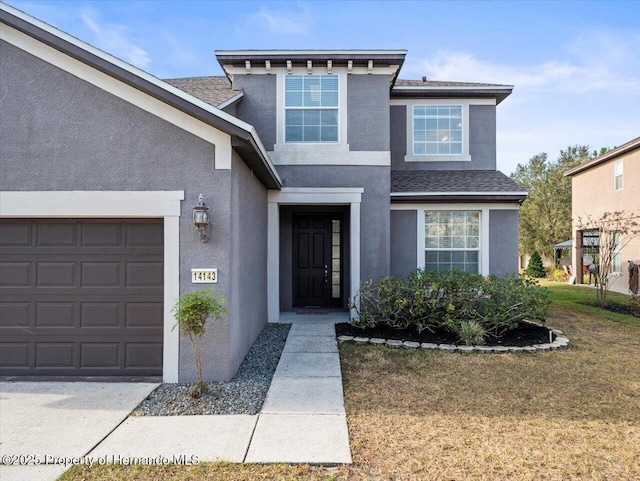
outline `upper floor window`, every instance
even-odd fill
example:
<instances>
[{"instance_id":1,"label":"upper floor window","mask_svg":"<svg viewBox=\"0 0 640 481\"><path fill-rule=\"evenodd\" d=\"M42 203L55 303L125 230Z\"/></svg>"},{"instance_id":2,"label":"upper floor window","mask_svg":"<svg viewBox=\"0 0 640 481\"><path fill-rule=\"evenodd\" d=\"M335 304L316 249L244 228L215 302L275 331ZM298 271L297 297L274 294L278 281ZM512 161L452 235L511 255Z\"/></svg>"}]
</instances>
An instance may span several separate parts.
<instances>
[{"instance_id":1,"label":"upper floor window","mask_svg":"<svg viewBox=\"0 0 640 481\"><path fill-rule=\"evenodd\" d=\"M431 105L427 106L415 105L413 109L413 155L431 155L435 156L450 155L463 155L463 140L462 136L463 128L462 105Z\"/></svg>"},{"instance_id":2,"label":"upper floor window","mask_svg":"<svg viewBox=\"0 0 640 481\"><path fill-rule=\"evenodd\" d=\"M623 161L621 160L614 163L614 190L618 191L623 189Z\"/></svg>"},{"instance_id":3,"label":"upper floor window","mask_svg":"<svg viewBox=\"0 0 640 481\"><path fill-rule=\"evenodd\" d=\"M286 75L285 80L285 143L338 143L339 75Z\"/></svg>"}]
</instances>

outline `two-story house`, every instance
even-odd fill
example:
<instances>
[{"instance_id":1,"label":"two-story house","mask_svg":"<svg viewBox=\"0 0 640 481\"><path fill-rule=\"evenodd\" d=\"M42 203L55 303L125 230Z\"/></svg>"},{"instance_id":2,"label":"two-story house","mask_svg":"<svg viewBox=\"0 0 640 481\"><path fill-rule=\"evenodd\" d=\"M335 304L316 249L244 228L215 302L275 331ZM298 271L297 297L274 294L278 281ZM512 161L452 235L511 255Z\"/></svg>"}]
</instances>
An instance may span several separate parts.
<instances>
[{"instance_id":1,"label":"two-story house","mask_svg":"<svg viewBox=\"0 0 640 481\"><path fill-rule=\"evenodd\" d=\"M586 269L598 255L593 252L589 255L584 247L599 242L592 240L599 237L601 233L584 229L588 223L587 216L598 220L603 214L623 211L631 219L637 220L640 215L640 197L637 192L640 181L640 136L602 155L588 161L566 172L565 175L571 177L572 187L572 212L573 270L576 275L576 282L580 284L587 281ZM633 275L634 265L640 264L640 239L632 238L620 243L618 248L614 246L609 289L623 293L633 292L638 293L638 277ZM630 270L634 281L630 284Z\"/></svg>"},{"instance_id":2,"label":"two-story house","mask_svg":"<svg viewBox=\"0 0 640 481\"><path fill-rule=\"evenodd\" d=\"M171 311L179 293L211 285L228 300L227 319L211 325L207 334L205 378L218 380L231 379L266 321L278 321L281 312L316 307L346 310L362 281L424 268L445 271L455 269L499 276L517 272L518 208L527 193L496 168L496 106L512 92L512 86L398 79L406 50L217 51L216 56L226 76L177 79L163 81L15 9L2 4L0 56L1 105L0 130L0 236L2 340L0 375L135 376L162 375L166 382L191 381L195 375L189 346L178 334ZM192 213L201 211L200 194L211 219L206 227Z\"/></svg>"}]
</instances>

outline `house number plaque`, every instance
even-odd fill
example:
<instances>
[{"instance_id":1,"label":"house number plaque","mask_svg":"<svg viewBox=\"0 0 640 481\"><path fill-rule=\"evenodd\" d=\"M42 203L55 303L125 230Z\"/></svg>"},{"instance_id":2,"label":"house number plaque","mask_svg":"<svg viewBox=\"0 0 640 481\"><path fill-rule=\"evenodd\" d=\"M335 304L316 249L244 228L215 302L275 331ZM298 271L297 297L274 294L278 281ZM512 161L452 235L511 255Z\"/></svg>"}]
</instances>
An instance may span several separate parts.
<instances>
[{"instance_id":1,"label":"house number plaque","mask_svg":"<svg viewBox=\"0 0 640 481\"><path fill-rule=\"evenodd\" d=\"M192 277L192 283L218 283L217 276L217 268L204 269L191 269Z\"/></svg>"}]
</instances>

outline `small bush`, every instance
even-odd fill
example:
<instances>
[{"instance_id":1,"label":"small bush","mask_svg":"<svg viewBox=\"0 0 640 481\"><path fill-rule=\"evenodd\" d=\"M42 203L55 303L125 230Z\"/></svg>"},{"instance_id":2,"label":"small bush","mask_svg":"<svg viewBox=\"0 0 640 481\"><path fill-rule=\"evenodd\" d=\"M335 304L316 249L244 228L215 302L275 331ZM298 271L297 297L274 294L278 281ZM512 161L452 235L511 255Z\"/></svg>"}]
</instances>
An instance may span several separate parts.
<instances>
[{"instance_id":1,"label":"small bush","mask_svg":"<svg viewBox=\"0 0 640 481\"><path fill-rule=\"evenodd\" d=\"M485 330L479 322L471 320L473 321L462 321L459 326L458 335L461 341L468 345L480 345L485 344Z\"/></svg>"},{"instance_id":2,"label":"small bush","mask_svg":"<svg viewBox=\"0 0 640 481\"><path fill-rule=\"evenodd\" d=\"M383 326L401 329L411 328L418 332L443 329L462 337L461 332L470 333L478 325L482 330L482 339L486 333L497 337L518 326L519 321L526 319L544 321L547 311L549 293L547 289L541 288L534 279L509 276L502 278L488 277L456 271L447 273L429 272L418 270L413 272L405 279L398 277L385 277L375 284L370 280L363 284L356 297L349 304L357 313L359 318L351 320L354 326L365 327Z\"/></svg>"},{"instance_id":3,"label":"small bush","mask_svg":"<svg viewBox=\"0 0 640 481\"><path fill-rule=\"evenodd\" d=\"M541 278L545 277L545 272L542 260L540 254L535 250L532 254L526 269L525 271L527 275L536 278Z\"/></svg>"},{"instance_id":4,"label":"small bush","mask_svg":"<svg viewBox=\"0 0 640 481\"><path fill-rule=\"evenodd\" d=\"M552 270L551 275L552 280L556 282L564 282L565 280L565 273L564 269L556 267Z\"/></svg>"}]
</instances>

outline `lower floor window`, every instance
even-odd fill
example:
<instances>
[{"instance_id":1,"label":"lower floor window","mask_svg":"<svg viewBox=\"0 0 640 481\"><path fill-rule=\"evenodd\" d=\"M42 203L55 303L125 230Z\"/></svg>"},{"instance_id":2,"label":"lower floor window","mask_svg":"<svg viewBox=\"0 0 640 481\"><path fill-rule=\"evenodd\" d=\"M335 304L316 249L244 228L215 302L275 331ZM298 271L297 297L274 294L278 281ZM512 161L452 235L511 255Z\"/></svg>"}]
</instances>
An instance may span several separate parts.
<instances>
[{"instance_id":1,"label":"lower floor window","mask_svg":"<svg viewBox=\"0 0 640 481\"><path fill-rule=\"evenodd\" d=\"M479 273L480 229L480 213L476 211L425 211L425 270L432 271L451 271L456 270L473 273Z\"/></svg>"}]
</instances>

